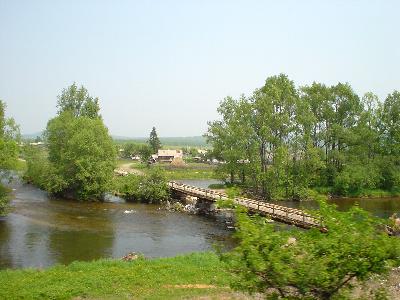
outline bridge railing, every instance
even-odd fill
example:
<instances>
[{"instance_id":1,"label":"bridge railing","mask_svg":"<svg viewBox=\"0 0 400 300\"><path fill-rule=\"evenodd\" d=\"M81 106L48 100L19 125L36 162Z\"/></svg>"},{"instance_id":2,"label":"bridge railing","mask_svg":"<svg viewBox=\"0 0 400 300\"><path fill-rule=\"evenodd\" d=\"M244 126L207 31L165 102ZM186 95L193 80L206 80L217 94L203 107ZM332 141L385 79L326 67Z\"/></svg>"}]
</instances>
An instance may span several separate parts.
<instances>
[{"instance_id":1,"label":"bridge railing","mask_svg":"<svg viewBox=\"0 0 400 300\"><path fill-rule=\"evenodd\" d=\"M300 222L310 226L317 227L321 227L322 222L319 218L306 213L301 210L278 205L262 201L246 198L241 197L237 197L233 199L236 203L244 206L251 209L268 214L268 215L282 219L290 220L293 222ZM172 189L184 192L193 196L198 196L215 201L219 199L224 200L228 200L229 198L227 194L216 191L211 190L193 186L178 182L172 181L168 183Z\"/></svg>"}]
</instances>

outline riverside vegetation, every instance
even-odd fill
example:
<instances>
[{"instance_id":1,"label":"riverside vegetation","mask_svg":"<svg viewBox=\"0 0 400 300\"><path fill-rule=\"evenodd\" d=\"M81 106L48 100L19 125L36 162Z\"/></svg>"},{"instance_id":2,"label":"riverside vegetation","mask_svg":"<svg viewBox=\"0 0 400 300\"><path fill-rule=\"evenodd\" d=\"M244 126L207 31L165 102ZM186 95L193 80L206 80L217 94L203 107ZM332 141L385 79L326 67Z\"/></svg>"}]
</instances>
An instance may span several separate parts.
<instances>
[{"instance_id":1,"label":"riverside vegetation","mask_svg":"<svg viewBox=\"0 0 400 300\"><path fill-rule=\"evenodd\" d=\"M6 106L4 102L0 100L0 216L6 214L8 208L9 192L7 188L2 184L1 180L6 180L8 176L8 171L15 169L18 163L18 147L17 142L19 134L18 126L17 126L12 118L5 118L5 110Z\"/></svg>"},{"instance_id":2,"label":"riverside vegetation","mask_svg":"<svg viewBox=\"0 0 400 300\"><path fill-rule=\"evenodd\" d=\"M54 195L82 200L99 200L108 191L111 183L116 162L116 153L115 148L101 117L99 113L100 108L97 99L90 96L84 87L79 88L74 84L63 90L57 101L58 115L49 121L45 133L45 137L47 141L47 152L31 149L27 154L27 169L24 178Z\"/></svg>"},{"instance_id":3,"label":"riverside vegetation","mask_svg":"<svg viewBox=\"0 0 400 300\"><path fill-rule=\"evenodd\" d=\"M327 233L322 233L315 229L304 231L296 230L276 231L273 224L267 223L264 218L249 215L244 211L238 208L237 236L239 244L233 251L217 255L213 253L198 253L170 258L150 260L139 258L131 262L112 260L102 260L91 262L75 262L67 266L57 266L44 270L0 270L0 297L6 299L68 299L80 297L94 298L149 299L172 299L206 297L213 299L226 298L251 299L253 293L258 293L257 300L262 296L268 299L392 299L395 294L384 291L385 285L371 294L365 294L360 298L352 297L352 286L359 286L373 274L383 275L400 264L400 240L386 235L382 229L383 221L374 218L356 207L345 213L338 212L333 207L321 202L321 209L318 214L329 229ZM239 294L232 292L238 290Z\"/></svg>"},{"instance_id":4,"label":"riverside vegetation","mask_svg":"<svg viewBox=\"0 0 400 300\"><path fill-rule=\"evenodd\" d=\"M361 283L374 274L381 275L400 265L400 239L387 235L384 229L385 223L356 207L347 212L340 212L320 200L320 210L309 212L320 217L328 232L322 233L315 229L276 231L274 225L257 216L250 216L239 207L237 215L237 232L238 246L228 253L212 254L208 253L156 260L139 259L132 262L105 260L52 267L46 270L0 270L0 296L6 299L37 298L69 299L78 297L101 298L173 298L202 296L223 297L225 292L232 293L227 287L253 293L257 292L270 299L349 299L352 285ZM349 86L340 84L331 89L314 83L315 94L303 87L300 93L285 75L268 78L266 84L250 99L243 97L238 101L228 98L223 101L219 109L223 116L223 121L210 123L208 138L213 145L214 153L227 162L218 167L219 174L229 174L233 182L238 175L243 183L271 199L283 197L302 198L309 188L322 187L338 192L341 186L349 186L342 194L365 188L380 188L392 191L398 191L399 93L395 92L387 98L383 105L375 104L369 114ZM27 161L26 179L56 195L83 200L98 200L112 188L116 154L115 148L99 113L98 99L89 96L87 90L74 84L62 92L58 101L58 115L48 123L46 133L47 151L27 149L25 154ZM134 199L148 202L166 197L165 178L160 170L152 167L144 177L128 176L113 182L115 186ZM18 149L15 145L15 135L3 135L2 139L11 145L3 161L15 162ZM323 102L320 122L306 112L314 111L308 96ZM373 184L365 185L367 175L373 180ZM384 292L367 297L385 297ZM3 169L10 168L12 164L4 164ZM362 101L375 98L369 96Z\"/></svg>"},{"instance_id":5,"label":"riverside vegetation","mask_svg":"<svg viewBox=\"0 0 400 300\"><path fill-rule=\"evenodd\" d=\"M264 85L249 96L242 95L238 100L228 96L221 102L218 111L222 120L210 122L206 136L213 149L214 156L227 163L218 166L217 171L223 179L229 177L231 183L237 182L268 199L303 199L308 197L310 189L342 196L385 195L399 195L400 180L400 92L396 91L386 97L382 104L376 95L367 92L362 98L356 94L348 83L331 86L315 82L311 85L297 88L285 74L268 77Z\"/></svg>"}]
</instances>

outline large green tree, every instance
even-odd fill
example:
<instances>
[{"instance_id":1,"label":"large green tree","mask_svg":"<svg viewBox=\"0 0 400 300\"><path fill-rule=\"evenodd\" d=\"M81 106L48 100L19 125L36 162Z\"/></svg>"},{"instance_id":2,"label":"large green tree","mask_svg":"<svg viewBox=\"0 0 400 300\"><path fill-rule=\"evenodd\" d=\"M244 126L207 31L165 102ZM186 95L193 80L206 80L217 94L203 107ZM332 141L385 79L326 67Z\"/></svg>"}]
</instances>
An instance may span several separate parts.
<instances>
[{"instance_id":1,"label":"large green tree","mask_svg":"<svg viewBox=\"0 0 400 300\"><path fill-rule=\"evenodd\" d=\"M6 118L5 115L6 104L0 100L0 180L8 176L8 171L12 170L16 165L18 157L18 149L17 140L19 135L19 131L18 127L15 122L12 118ZM8 205L8 192L6 188L0 183L0 216L6 213Z\"/></svg>"},{"instance_id":2,"label":"large green tree","mask_svg":"<svg viewBox=\"0 0 400 300\"><path fill-rule=\"evenodd\" d=\"M116 153L112 140L99 114L97 99L90 97L84 87L77 89L75 84L62 91L58 103L59 111L57 116L48 122L45 134L48 152L47 164L38 165L33 161L28 162L28 174L34 170L40 170L35 173L46 174L38 177L42 180L38 184L55 195L83 200L96 200L101 199L107 190L112 179L115 165ZM35 182L37 178L31 177L31 181Z\"/></svg>"}]
</instances>

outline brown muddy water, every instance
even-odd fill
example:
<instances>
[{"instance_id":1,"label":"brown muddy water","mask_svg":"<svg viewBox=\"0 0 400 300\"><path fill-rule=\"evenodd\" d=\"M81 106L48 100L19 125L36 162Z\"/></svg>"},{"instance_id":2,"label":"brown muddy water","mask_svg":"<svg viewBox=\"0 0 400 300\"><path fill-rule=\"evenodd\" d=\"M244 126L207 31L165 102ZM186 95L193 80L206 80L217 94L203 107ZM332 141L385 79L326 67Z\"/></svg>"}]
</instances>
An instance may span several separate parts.
<instances>
[{"instance_id":1,"label":"brown muddy water","mask_svg":"<svg viewBox=\"0 0 400 300\"><path fill-rule=\"evenodd\" d=\"M5 217L0 218L0 269L8 268L45 267L55 264L67 264L75 260L88 261L101 258L119 258L130 252L138 252L147 257L166 257L190 252L211 250L216 242L228 247L232 245L231 232L223 225L205 217L161 210L158 205L152 205L128 203L119 198L111 197L104 203L87 203L49 198L46 193L30 185L15 181L10 185L14 189L12 203L13 211Z\"/></svg>"}]
</instances>

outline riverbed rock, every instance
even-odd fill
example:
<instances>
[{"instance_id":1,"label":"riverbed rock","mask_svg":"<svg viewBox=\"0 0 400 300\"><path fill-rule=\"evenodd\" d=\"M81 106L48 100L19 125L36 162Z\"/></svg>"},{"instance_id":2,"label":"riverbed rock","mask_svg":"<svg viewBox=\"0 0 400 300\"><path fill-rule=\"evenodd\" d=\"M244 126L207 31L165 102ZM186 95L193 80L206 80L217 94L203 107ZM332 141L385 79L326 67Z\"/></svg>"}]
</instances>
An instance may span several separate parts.
<instances>
[{"instance_id":1,"label":"riverbed rock","mask_svg":"<svg viewBox=\"0 0 400 300\"><path fill-rule=\"evenodd\" d=\"M130 261L136 260L141 257L140 256L140 255L134 252L131 252L129 253L121 258L123 259L121 260L126 261Z\"/></svg>"}]
</instances>

